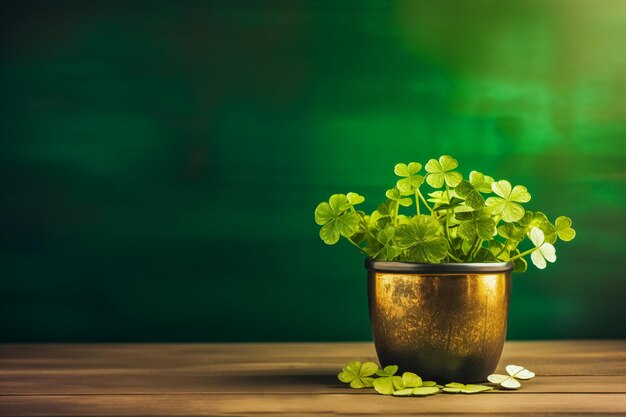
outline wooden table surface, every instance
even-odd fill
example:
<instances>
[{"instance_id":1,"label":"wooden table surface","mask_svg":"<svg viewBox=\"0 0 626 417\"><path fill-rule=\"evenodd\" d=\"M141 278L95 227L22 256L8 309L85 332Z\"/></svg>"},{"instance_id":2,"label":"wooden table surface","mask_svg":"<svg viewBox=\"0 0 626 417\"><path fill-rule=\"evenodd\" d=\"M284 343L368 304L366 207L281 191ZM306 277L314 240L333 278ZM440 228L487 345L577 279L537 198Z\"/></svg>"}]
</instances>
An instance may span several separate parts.
<instances>
[{"instance_id":1,"label":"wooden table surface","mask_svg":"<svg viewBox=\"0 0 626 417\"><path fill-rule=\"evenodd\" d=\"M0 345L0 416L42 415L121 416L278 415L362 414L440 416L448 414L513 416L518 415L626 415L626 341L548 341L544 342L507 342L498 371L508 363L523 365L536 372L537 377L525 383L520 391L486 393L473 395L441 394L431 397L399 398L379 395L372 390L353 390L338 381L336 375L342 366L350 360L376 360L373 345L369 343L240 344L52 344Z\"/></svg>"}]
</instances>

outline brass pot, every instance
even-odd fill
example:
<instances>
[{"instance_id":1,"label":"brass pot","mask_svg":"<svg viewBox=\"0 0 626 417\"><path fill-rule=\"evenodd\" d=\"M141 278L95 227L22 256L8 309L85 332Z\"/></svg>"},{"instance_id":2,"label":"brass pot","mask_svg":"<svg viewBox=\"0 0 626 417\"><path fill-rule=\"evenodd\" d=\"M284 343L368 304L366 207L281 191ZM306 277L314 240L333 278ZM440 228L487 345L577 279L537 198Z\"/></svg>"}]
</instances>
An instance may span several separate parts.
<instances>
[{"instance_id":1,"label":"brass pot","mask_svg":"<svg viewBox=\"0 0 626 417\"><path fill-rule=\"evenodd\" d=\"M377 354L382 366L398 365L401 371L415 372L423 378L441 383L456 382L468 383L486 381L486 377L496 369L503 347L506 334L511 278L513 263L471 263L423 264L399 262L384 262L367 259L370 322Z\"/></svg>"}]
</instances>

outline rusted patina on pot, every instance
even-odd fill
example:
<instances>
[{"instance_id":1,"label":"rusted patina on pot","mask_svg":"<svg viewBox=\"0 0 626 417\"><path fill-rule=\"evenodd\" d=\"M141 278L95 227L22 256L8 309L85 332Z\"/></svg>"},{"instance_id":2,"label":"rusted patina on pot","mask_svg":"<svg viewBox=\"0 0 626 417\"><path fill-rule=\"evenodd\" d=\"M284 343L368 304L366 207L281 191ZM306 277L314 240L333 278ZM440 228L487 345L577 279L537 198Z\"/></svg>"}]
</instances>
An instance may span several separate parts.
<instances>
[{"instance_id":1,"label":"rusted patina on pot","mask_svg":"<svg viewBox=\"0 0 626 417\"><path fill-rule=\"evenodd\" d=\"M513 263L445 264L419 264L396 262L380 262L367 259L370 319L376 351L382 366L394 364L399 366L400 370L415 372L424 378L443 383L454 381L466 383L486 381L486 377L496 369L503 347L506 334L511 278Z\"/></svg>"}]
</instances>

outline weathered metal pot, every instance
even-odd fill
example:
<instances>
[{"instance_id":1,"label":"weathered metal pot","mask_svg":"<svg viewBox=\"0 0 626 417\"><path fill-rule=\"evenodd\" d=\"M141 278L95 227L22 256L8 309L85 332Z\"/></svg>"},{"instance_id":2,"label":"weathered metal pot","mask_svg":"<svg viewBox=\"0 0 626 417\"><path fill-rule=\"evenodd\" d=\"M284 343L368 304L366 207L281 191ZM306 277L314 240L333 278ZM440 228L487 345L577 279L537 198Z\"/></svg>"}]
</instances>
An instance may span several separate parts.
<instances>
[{"instance_id":1,"label":"weathered metal pot","mask_svg":"<svg viewBox=\"0 0 626 417\"><path fill-rule=\"evenodd\" d=\"M502 351L506 335L511 278L514 263L471 263L423 264L399 262L384 262L367 259L369 304L371 328L378 357L382 366L398 365L401 371L415 372L423 378L443 383L455 381L466 383L486 381L487 376L495 370Z\"/></svg>"}]
</instances>

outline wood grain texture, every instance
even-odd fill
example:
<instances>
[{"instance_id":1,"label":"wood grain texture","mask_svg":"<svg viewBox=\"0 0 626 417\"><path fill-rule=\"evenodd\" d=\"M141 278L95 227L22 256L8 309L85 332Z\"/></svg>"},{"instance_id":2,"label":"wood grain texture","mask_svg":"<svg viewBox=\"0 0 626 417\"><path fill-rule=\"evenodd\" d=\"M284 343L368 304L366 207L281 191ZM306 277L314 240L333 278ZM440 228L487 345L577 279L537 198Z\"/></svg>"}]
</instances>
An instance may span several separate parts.
<instances>
[{"instance_id":1,"label":"wood grain texture","mask_svg":"<svg viewBox=\"0 0 626 417\"><path fill-rule=\"evenodd\" d=\"M537 373L537 378L526 382L521 391L488 393L477 395L442 395L426 398L394 398L377 395L372 390L351 390L337 380L336 375L341 366L353 359L376 360L373 345L369 343L214 344L148 344L0 345L0 416L109 415L150 416L256 415L385 414L408 415L419 411L420 415L440 415L466 413L470 415L626 415L626 341L553 341L547 342L507 342L499 368L510 363L525 365Z\"/></svg>"}]
</instances>

